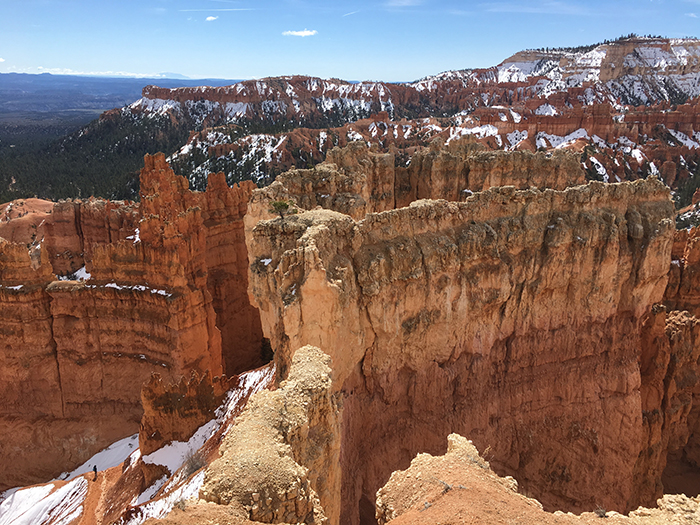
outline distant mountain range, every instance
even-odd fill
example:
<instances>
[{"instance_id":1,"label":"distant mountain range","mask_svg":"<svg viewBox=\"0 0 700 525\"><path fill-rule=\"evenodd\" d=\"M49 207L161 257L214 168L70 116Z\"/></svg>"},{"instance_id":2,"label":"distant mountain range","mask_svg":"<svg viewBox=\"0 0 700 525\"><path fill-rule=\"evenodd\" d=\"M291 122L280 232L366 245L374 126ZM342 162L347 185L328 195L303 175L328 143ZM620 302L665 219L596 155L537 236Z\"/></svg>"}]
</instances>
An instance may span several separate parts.
<instances>
[{"instance_id":1,"label":"distant mountain range","mask_svg":"<svg viewBox=\"0 0 700 525\"><path fill-rule=\"evenodd\" d=\"M328 148L361 139L385 151L397 150L397 162L410 163L413 149L426 146L434 139L449 140L468 135L490 149L579 148L591 178L635 178L662 170L677 185L695 186L696 157L700 142L700 125L696 103L700 90L700 40L631 37L577 49L529 50L518 53L491 68L449 71L408 83L358 82L297 76L241 81L200 81L155 79L136 96L133 89L150 81L146 79L87 79L83 77L46 77L46 83L59 83L54 93L84 93L83 107L94 108L111 100L119 108L107 111L97 120L51 147L42 166L43 176L35 176L27 160L16 154L3 166L3 149L0 143L0 196L40 195L47 197L81 196L135 197L137 176L143 154L164 151L195 189L202 189L209 171L225 171L229 184L247 178L264 184L289 167L308 167L322 161ZM0 80L0 108L50 108L42 104L44 76L1 75ZM51 166L69 157L80 169L64 160L62 169L53 172ZM623 157L616 158L618 148L626 148ZM31 86L23 91L19 86L23 81Z\"/></svg>"},{"instance_id":2,"label":"distant mountain range","mask_svg":"<svg viewBox=\"0 0 700 525\"><path fill-rule=\"evenodd\" d=\"M0 113L15 112L49 112L92 109L102 111L129 104L140 98L143 87L149 84L156 84L171 88L204 85L219 86L234 84L237 80L210 79L162 78L153 79L145 78L117 78L41 74L0 73ZM165 73L169 77L177 75Z\"/></svg>"}]
</instances>

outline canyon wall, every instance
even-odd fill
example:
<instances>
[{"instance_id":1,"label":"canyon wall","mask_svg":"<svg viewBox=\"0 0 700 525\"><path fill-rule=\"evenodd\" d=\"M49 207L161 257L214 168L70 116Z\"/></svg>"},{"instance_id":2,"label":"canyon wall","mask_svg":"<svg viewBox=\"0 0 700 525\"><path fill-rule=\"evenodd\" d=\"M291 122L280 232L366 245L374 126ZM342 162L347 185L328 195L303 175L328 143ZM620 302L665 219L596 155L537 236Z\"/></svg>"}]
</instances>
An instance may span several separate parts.
<instances>
[{"instance_id":1,"label":"canyon wall","mask_svg":"<svg viewBox=\"0 0 700 525\"><path fill-rule=\"evenodd\" d=\"M513 186L519 189L534 187L541 189L550 188L559 190L585 183L585 176L577 155L566 151L558 151L553 154L524 152L489 152L469 136L443 145L442 139L436 139L429 147L417 151L408 167L396 167L396 150L386 153L381 153L366 146L365 142L355 141L342 148L336 147L329 151L326 160L312 169L293 169L280 175L267 191L275 193L278 198L292 198L301 208L309 210L319 206L346 214L359 221L368 213L375 213L406 206L415 200L428 198L461 201L473 193L497 186ZM286 189L283 194L278 189L281 184Z\"/></svg>"},{"instance_id":2,"label":"canyon wall","mask_svg":"<svg viewBox=\"0 0 700 525\"><path fill-rule=\"evenodd\" d=\"M0 297L2 345L0 349L1 394L6 401L0 411L0 462L4 468L0 490L51 478L84 461L98 450L127 435L137 432L142 414L141 386L157 371L169 382L194 371L220 377L225 371L231 374L262 365L262 334L257 310L248 303L242 218L253 187L253 183L227 188L222 175L212 175L209 191L202 193L190 192L185 179L175 176L162 155L147 157L141 176L141 205L113 203L99 200L57 203L32 230L42 233L29 243L0 240ZM85 265L81 280L56 280L56 275L71 273Z\"/></svg>"},{"instance_id":3,"label":"canyon wall","mask_svg":"<svg viewBox=\"0 0 700 525\"><path fill-rule=\"evenodd\" d=\"M636 507L643 495L635 490L635 463L646 450L638 359L643 323L653 304L661 300L667 284L673 237L673 208L667 188L656 179L616 185L591 184L560 191L499 187L468 197L465 202L417 201L407 208L367 215L362 221L325 209L257 223L247 237L251 269L250 294L260 309L265 335L270 337L282 378L293 349L312 343L332 355L334 384L344 393L341 464L343 474L343 523L358 523L360 513L373 506L374 494L393 470L406 467L417 451L443 452L446 435L454 431L470 437L482 449L490 448L495 470L516 476L523 488L539 498L547 508L589 509L599 505L623 510ZM262 216L265 189L252 198L249 217Z\"/></svg>"}]
</instances>

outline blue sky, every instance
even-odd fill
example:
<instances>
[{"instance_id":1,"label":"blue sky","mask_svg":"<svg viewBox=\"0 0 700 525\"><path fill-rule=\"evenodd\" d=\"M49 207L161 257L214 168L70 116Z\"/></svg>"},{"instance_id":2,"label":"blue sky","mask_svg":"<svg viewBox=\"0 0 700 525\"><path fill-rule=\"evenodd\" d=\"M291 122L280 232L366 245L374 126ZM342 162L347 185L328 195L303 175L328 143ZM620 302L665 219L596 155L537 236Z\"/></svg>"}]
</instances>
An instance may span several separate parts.
<instances>
[{"instance_id":1,"label":"blue sky","mask_svg":"<svg viewBox=\"0 0 700 525\"><path fill-rule=\"evenodd\" d=\"M522 1L394 0L370 1L269 0L0 0L0 72L152 75L169 71L193 78L224 78L235 79L296 74L359 80L409 81L447 70L496 65L515 52L528 48L584 45L630 33L657 34L671 37L700 36L700 0L560 0Z\"/></svg>"}]
</instances>

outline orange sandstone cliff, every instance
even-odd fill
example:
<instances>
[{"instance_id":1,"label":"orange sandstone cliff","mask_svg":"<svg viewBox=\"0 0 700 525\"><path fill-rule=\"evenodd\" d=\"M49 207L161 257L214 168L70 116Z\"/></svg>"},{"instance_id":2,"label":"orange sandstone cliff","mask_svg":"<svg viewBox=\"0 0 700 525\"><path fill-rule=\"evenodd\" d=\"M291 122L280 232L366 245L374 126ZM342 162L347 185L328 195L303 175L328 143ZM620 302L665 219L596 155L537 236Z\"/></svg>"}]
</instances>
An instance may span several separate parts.
<instances>
[{"instance_id":1,"label":"orange sandstone cliff","mask_svg":"<svg viewBox=\"0 0 700 525\"><path fill-rule=\"evenodd\" d=\"M319 210L256 224L247 238L251 268L250 294L260 309L264 330L276 351L275 358L282 377L293 349L310 343L328 351L334 363L334 383L343 395L341 467L344 523L355 523L393 470L405 467L417 451L442 452L447 434L455 431L470 437L480 448L490 447L496 470L513 475L548 508L587 509L601 503L609 508L630 509L649 496L636 492L634 464L646 452L640 392L639 350L643 323L652 305L664 297L673 241L673 209L667 189L657 179L616 185L591 184L559 192L497 188L468 197L465 202L418 201L406 208L368 215L359 222L333 211Z\"/></svg>"},{"instance_id":2,"label":"orange sandstone cliff","mask_svg":"<svg viewBox=\"0 0 700 525\"><path fill-rule=\"evenodd\" d=\"M222 187L220 177L213 176L210 193L189 192L186 181L174 175L161 155L147 158L142 174L142 197L140 205L119 205L102 201L57 204L43 219L45 235L25 245L1 240L0 266L1 302L0 394L5 401L0 411L0 462L5 473L0 480L0 489L47 479L79 464L113 441L138 431L142 411L141 386L155 370L171 381L194 371L218 376L262 365L262 337L258 313L247 301L247 274L238 262L246 259L242 217L253 185ZM55 275L72 272L85 264L88 280L57 280Z\"/></svg>"},{"instance_id":3,"label":"orange sandstone cliff","mask_svg":"<svg viewBox=\"0 0 700 525\"><path fill-rule=\"evenodd\" d=\"M8 486L48 477L83 460L110 440L139 430L143 454L173 440L183 441L208 418L234 380L211 376L232 375L262 363L263 335L274 352L277 388L255 394L231 427L220 429L202 457L199 495L166 519L167 524L209 520L359 524L403 514L420 517L416 497L437 502L436 488L391 472L407 468L417 453L444 454L448 435L456 432L474 441L498 474L514 476L522 491L539 499L546 510L630 510L662 496L664 470L671 456L699 466L700 415L697 267L698 231L675 232L669 189L655 177L630 183L576 185L584 179L576 157L566 153L489 153L467 140L455 140L442 150L437 143L419 153L413 168L397 166L395 153L380 153L359 143L329 152L328 161L311 170L291 170L268 188L227 187L223 175L211 175L207 192L191 192L160 155L146 158L140 203L105 225L117 241L75 244L91 278L81 281L58 281L42 242L0 242L0 329L7 337L0 353L3 394L9 401L0 415L0 460L9 467ZM124 518L138 513L129 502L163 473L141 460L137 469L124 465L121 481L138 477L120 508ZM475 450L453 436L450 451L481 466ZM438 485L441 496L456 497L459 472ZM275 218L271 203L287 199L295 213ZM392 488L391 480L409 479L413 488ZM443 467L429 460L424 470ZM515 481L502 483L512 493Z\"/></svg>"}]
</instances>

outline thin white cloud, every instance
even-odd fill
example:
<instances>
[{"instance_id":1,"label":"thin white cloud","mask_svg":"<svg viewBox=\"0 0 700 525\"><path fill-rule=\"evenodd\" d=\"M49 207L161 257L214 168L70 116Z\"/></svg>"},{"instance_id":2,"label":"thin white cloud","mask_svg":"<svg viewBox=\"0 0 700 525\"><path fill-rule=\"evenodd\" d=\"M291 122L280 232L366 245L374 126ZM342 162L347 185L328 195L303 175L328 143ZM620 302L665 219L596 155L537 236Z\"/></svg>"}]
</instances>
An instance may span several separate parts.
<instances>
[{"instance_id":1,"label":"thin white cloud","mask_svg":"<svg viewBox=\"0 0 700 525\"><path fill-rule=\"evenodd\" d=\"M358 13L361 11L354 11L352 12L347 13L343 15L341 16L344 17L345 17L353 15Z\"/></svg>"},{"instance_id":2,"label":"thin white cloud","mask_svg":"<svg viewBox=\"0 0 700 525\"><path fill-rule=\"evenodd\" d=\"M305 29L301 31L284 31L282 34L285 36L293 36L302 37L313 36L319 33L315 30L311 30Z\"/></svg>"},{"instance_id":3,"label":"thin white cloud","mask_svg":"<svg viewBox=\"0 0 700 525\"><path fill-rule=\"evenodd\" d=\"M209 22L217 20L220 17L214 16L210 16L206 18L206 21Z\"/></svg>"},{"instance_id":4,"label":"thin white cloud","mask_svg":"<svg viewBox=\"0 0 700 525\"><path fill-rule=\"evenodd\" d=\"M5 59L4 58L0 58L0 63L5 62Z\"/></svg>"},{"instance_id":5,"label":"thin white cloud","mask_svg":"<svg viewBox=\"0 0 700 525\"><path fill-rule=\"evenodd\" d=\"M692 13L687 13L684 15L692 18L698 18L698 14L697 16L696 14L691 12Z\"/></svg>"}]
</instances>

